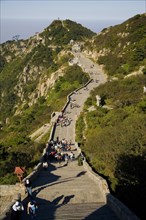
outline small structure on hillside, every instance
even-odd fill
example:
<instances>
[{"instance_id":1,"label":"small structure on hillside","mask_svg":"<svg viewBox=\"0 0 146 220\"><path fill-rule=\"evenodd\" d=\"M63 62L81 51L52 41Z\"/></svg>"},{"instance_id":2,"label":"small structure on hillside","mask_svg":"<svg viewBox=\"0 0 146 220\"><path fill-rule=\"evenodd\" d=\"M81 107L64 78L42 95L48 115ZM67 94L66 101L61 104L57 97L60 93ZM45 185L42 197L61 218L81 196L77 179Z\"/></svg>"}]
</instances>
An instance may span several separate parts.
<instances>
[{"instance_id":1,"label":"small structure on hillside","mask_svg":"<svg viewBox=\"0 0 146 220\"><path fill-rule=\"evenodd\" d=\"M15 174L16 174L20 182L21 183L22 183L23 175L25 171L25 168L17 167L15 167L14 175Z\"/></svg>"},{"instance_id":2,"label":"small structure on hillside","mask_svg":"<svg viewBox=\"0 0 146 220\"><path fill-rule=\"evenodd\" d=\"M146 93L146 86L143 86L143 93Z\"/></svg>"}]
</instances>

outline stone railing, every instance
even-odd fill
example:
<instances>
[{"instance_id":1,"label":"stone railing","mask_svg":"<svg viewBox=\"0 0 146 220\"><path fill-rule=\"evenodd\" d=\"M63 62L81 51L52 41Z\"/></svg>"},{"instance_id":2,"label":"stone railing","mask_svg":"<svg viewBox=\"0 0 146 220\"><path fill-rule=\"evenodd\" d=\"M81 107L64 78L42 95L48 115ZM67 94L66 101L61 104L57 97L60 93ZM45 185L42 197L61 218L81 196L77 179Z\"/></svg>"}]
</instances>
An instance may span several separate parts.
<instances>
[{"instance_id":1,"label":"stone railing","mask_svg":"<svg viewBox=\"0 0 146 220\"><path fill-rule=\"evenodd\" d=\"M110 194L110 192L106 180L99 175L93 171L92 167L87 163L86 159L83 155L81 149L78 145L79 144L75 143L76 148L78 152L78 154L82 154L83 160L83 165L85 170L88 171L88 175L98 184L99 189L103 192L104 198L103 198L105 202L113 211L118 217L121 220L140 220L133 212L120 201L117 198Z\"/></svg>"},{"instance_id":2,"label":"stone railing","mask_svg":"<svg viewBox=\"0 0 146 220\"><path fill-rule=\"evenodd\" d=\"M62 113L64 113L71 100L71 96L80 90L85 87L94 80L92 79L90 79L87 83L77 89L70 93L67 97L67 101L62 110Z\"/></svg>"},{"instance_id":3,"label":"stone railing","mask_svg":"<svg viewBox=\"0 0 146 220\"><path fill-rule=\"evenodd\" d=\"M0 185L0 196L1 198L5 196L12 196L13 199L12 200L9 204L4 210L0 216L0 220L10 220L12 219L11 214L11 208L14 203L17 199L21 197L21 200L25 200L26 196L25 193L25 189L24 184L16 184L14 185ZM39 163L34 167L32 171L27 177L23 179L22 183L24 183L26 179L27 178L28 178L33 182L37 177L42 167L42 160L43 156L46 152L47 147L46 147L43 152L42 156ZM53 138L56 126L56 123L54 123L51 130L50 135L50 140L54 139Z\"/></svg>"},{"instance_id":4,"label":"stone railing","mask_svg":"<svg viewBox=\"0 0 146 220\"><path fill-rule=\"evenodd\" d=\"M132 211L127 208L129 207L127 207L120 201L115 197L113 195L109 194L107 194L107 204L114 212L119 218L121 220L140 220Z\"/></svg>"},{"instance_id":5,"label":"stone railing","mask_svg":"<svg viewBox=\"0 0 146 220\"><path fill-rule=\"evenodd\" d=\"M78 145L78 143L75 143L75 146L77 150L78 154L78 155L82 155L83 161L83 165L84 169L88 172L87 173L92 180L97 183L100 190L101 191L103 196L103 201L106 203L107 202L106 197L107 194L110 193L108 186L108 185L105 179L104 179L93 171L91 167L87 162L85 157L83 155L81 149Z\"/></svg>"},{"instance_id":6,"label":"stone railing","mask_svg":"<svg viewBox=\"0 0 146 220\"><path fill-rule=\"evenodd\" d=\"M104 179L93 171L91 166L87 163L86 159L84 156L83 165L85 170L88 171L88 175L97 183L101 191L103 192L104 198L103 198L105 202L115 213L119 218L121 220L141 220L133 213L121 202L118 199L111 195L109 190L108 185L105 179ZM34 179L36 179L42 167L42 158L41 158L40 162L33 170L23 181L24 182L26 178L28 178L32 181L34 181ZM71 100L71 96L77 92L81 89L87 86L92 80L91 78L84 86L83 86L70 93L67 97L67 102L64 106L61 112L64 113ZM14 202L14 199L11 204L7 208L2 216L0 216L0 220L11 220L11 207ZM24 199L25 198L24 193L24 189L21 191L19 186L19 191L17 185L15 190L15 187L12 187L12 190L14 190L14 194L12 195L16 194L15 199L19 197L20 193L22 195L22 199ZM56 128L56 123L54 123L52 127L49 140L53 140ZM82 152L77 143L75 143L76 148L78 152L78 154L82 154ZM42 157L46 153L47 147L46 147L43 152L43 153Z\"/></svg>"},{"instance_id":7,"label":"stone railing","mask_svg":"<svg viewBox=\"0 0 146 220\"><path fill-rule=\"evenodd\" d=\"M22 184L18 183L14 185L0 185L0 196L4 196L4 197L8 195L11 196L19 194L21 191L22 195L24 191L24 188Z\"/></svg>"},{"instance_id":8,"label":"stone railing","mask_svg":"<svg viewBox=\"0 0 146 220\"><path fill-rule=\"evenodd\" d=\"M0 216L0 220L11 220L11 208L13 203L14 205L14 203L17 199L21 199L25 197L25 189L23 185L19 183L18 183L14 185L0 185L0 195L1 203L1 207L3 210L2 214ZM11 197L11 202L8 202L8 204L4 209L4 205L5 205L7 200L9 199L7 199L8 195L10 199Z\"/></svg>"}]
</instances>

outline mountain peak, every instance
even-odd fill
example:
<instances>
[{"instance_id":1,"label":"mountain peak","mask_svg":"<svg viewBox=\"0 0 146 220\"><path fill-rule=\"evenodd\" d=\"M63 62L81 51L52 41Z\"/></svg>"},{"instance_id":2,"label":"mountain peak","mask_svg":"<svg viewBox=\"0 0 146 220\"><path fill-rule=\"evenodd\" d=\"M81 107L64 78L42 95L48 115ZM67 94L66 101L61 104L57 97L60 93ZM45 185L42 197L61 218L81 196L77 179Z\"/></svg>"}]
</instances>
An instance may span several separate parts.
<instances>
[{"instance_id":1,"label":"mountain peak","mask_svg":"<svg viewBox=\"0 0 146 220\"><path fill-rule=\"evenodd\" d=\"M82 25L68 19L64 20L54 20L40 35L46 39L48 45L49 43L54 44L65 45L69 43L71 39L79 41L82 41L95 35L95 33L88 29L82 26Z\"/></svg>"}]
</instances>

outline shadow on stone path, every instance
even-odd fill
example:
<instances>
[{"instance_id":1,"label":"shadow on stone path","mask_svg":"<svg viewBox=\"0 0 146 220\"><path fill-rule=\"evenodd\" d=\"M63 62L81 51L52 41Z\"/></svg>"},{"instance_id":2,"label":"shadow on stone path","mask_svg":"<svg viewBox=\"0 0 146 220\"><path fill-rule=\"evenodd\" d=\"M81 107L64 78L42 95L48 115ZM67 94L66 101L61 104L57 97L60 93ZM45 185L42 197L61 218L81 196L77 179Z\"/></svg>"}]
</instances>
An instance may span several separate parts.
<instances>
[{"instance_id":1,"label":"shadow on stone path","mask_svg":"<svg viewBox=\"0 0 146 220\"><path fill-rule=\"evenodd\" d=\"M115 215L105 203L103 194L100 190L98 183L96 183L89 177L88 172L84 170L83 166L78 166L77 159L68 164L68 166L60 165L56 163L51 163L49 166L47 171L42 170L36 180L33 184L33 195L38 205L37 216L36 220L80 220L84 219L95 220L116 220L118 219ZM75 124L78 117L83 108L83 104L89 96L91 90L92 90L100 84L105 82L106 78L103 73L99 70L97 65L95 64L93 70L92 68L93 81L89 84L87 89L81 89L78 93L71 96L80 107L71 109L69 105L66 109L68 113L66 114L71 120L71 124L66 127L57 126L55 132L55 140L58 136L60 140L64 138L71 142L74 148L75 140ZM93 62L86 59L83 55L79 54L76 56L80 56L80 62L83 68L87 71L91 71L90 67ZM31 218L27 215L25 206L25 212L24 212L21 220L30 220ZM79 153L75 152L76 159ZM97 84L96 79L99 79ZM29 201L25 201L26 203Z\"/></svg>"}]
</instances>

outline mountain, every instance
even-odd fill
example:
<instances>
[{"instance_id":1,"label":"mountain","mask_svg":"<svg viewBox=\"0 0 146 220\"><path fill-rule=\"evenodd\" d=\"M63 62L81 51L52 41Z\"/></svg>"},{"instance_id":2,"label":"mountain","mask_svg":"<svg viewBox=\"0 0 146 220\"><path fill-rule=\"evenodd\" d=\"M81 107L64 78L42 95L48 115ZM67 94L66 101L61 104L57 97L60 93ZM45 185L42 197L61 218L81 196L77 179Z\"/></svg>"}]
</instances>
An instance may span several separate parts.
<instances>
[{"instance_id":1,"label":"mountain","mask_svg":"<svg viewBox=\"0 0 146 220\"><path fill-rule=\"evenodd\" d=\"M95 35L93 32L79 24L70 20L60 21L61 20L56 20L52 22L52 23L49 27L45 29L43 33L40 34L41 37L46 40L46 42L49 46L49 44L58 45L67 45L70 41L72 39L76 41L82 41Z\"/></svg>"},{"instance_id":2,"label":"mountain","mask_svg":"<svg viewBox=\"0 0 146 220\"><path fill-rule=\"evenodd\" d=\"M13 176L14 166L24 166L29 173L38 162L49 136L44 137L39 144L29 137L32 133L42 126L50 122L52 112L60 111L66 102L66 96L74 90L87 82L89 78L88 74L83 71L81 67L76 64L70 66L69 64L73 59L72 46L75 45L79 47L82 53L96 63L99 63L108 75L108 82L95 89L92 93L90 98L86 102L81 116L77 122L76 129L77 140L79 143L89 162L95 170L106 178L113 193L118 197L143 219L144 213L144 207L146 183L145 170L146 165L145 161L146 155L146 120L145 116L146 106L146 96L143 88L146 84L146 14L137 15L121 24L103 30L98 35L76 23L72 21L68 20L63 21L59 20L53 21L51 25L42 32L35 35L26 40L9 41L0 45L1 54L0 59L0 84L1 88L0 123L1 127L0 134L0 154L1 164L0 177L0 184L7 184L14 183L18 180ZM101 96L101 106L97 106L97 96Z\"/></svg>"},{"instance_id":3,"label":"mountain","mask_svg":"<svg viewBox=\"0 0 146 220\"><path fill-rule=\"evenodd\" d=\"M72 40L80 40L84 41L88 37L94 36L94 33L78 24L69 20L64 21L56 20L47 28L41 33L38 33L34 36L27 40L13 41L9 41L1 45L1 65L0 63L1 71L0 77L2 92L2 108L8 109L12 110L12 106L13 108L13 113L17 114L22 111L23 107L27 105L31 106L42 96L47 97L48 89L53 86L55 82L58 77L64 74L66 64L71 57L70 51L71 47L69 43ZM7 105L7 100L4 99L9 99L9 107L4 105ZM49 80L51 76L52 80ZM5 118L3 114L2 118ZM10 95L12 97L7 97Z\"/></svg>"},{"instance_id":4,"label":"mountain","mask_svg":"<svg viewBox=\"0 0 146 220\"><path fill-rule=\"evenodd\" d=\"M112 192L117 197L142 219L146 218L144 201L146 200L146 113L146 94L145 90L146 80L146 14L138 15L117 26L104 29L98 36L94 36L90 41L85 43L84 52L96 62L100 63L108 75L108 82L92 91L84 106L84 110L76 123L76 130L77 142L80 143L80 146L88 161L95 171L106 179Z\"/></svg>"},{"instance_id":5,"label":"mountain","mask_svg":"<svg viewBox=\"0 0 146 220\"><path fill-rule=\"evenodd\" d=\"M111 27L103 29L99 34L93 37L91 41L86 43L87 51L94 60L100 64L103 65L105 70L109 76L120 76L126 75L134 71L146 72L146 14L140 14L142 15L137 15L121 24Z\"/></svg>"},{"instance_id":6,"label":"mountain","mask_svg":"<svg viewBox=\"0 0 146 220\"><path fill-rule=\"evenodd\" d=\"M62 21L60 20L52 21L52 24L41 33L36 33L36 35L31 37L27 40L8 41L0 46L1 54L0 70L1 102L0 109L1 113L0 117L1 127L1 132L0 136L1 140L1 157L3 160L2 164L3 170L0 174L1 177L5 176L15 165L19 164L24 166L29 163L29 167L34 166L34 163L37 163L43 147L39 146L31 147L37 144L30 140L29 135L38 128L46 123L49 123L53 111L60 111L65 103L67 94L84 84L90 78L87 74L83 72L81 68L77 65L69 66L69 62L73 57L71 50L71 43L81 41L82 45L87 39L96 34L91 31L76 23L69 20ZM15 162L7 167L10 167L5 169L5 165L9 160ZM5 182L12 181L10 178L4 178ZM25 160L22 165L22 157L27 159ZM28 152L25 151L26 147L28 147ZM45 139L41 141L45 144Z\"/></svg>"}]
</instances>

